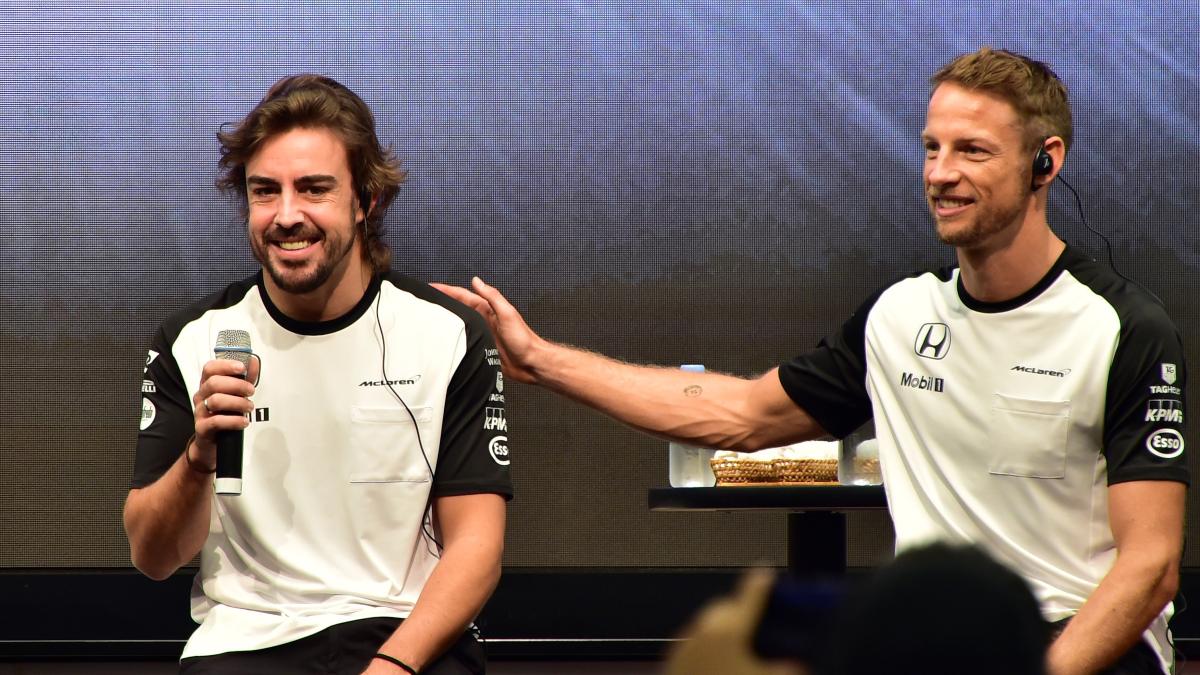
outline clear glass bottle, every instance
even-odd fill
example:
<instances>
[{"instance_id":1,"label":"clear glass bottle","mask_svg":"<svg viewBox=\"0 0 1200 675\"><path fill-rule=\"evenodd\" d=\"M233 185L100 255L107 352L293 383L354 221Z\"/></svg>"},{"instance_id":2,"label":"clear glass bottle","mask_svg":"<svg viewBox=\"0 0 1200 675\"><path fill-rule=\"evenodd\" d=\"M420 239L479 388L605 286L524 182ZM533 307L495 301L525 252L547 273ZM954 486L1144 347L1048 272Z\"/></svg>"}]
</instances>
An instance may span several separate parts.
<instances>
[{"instance_id":1,"label":"clear glass bottle","mask_svg":"<svg viewBox=\"0 0 1200 675\"><path fill-rule=\"evenodd\" d=\"M882 483L879 461L878 446L873 423L868 422L839 442L838 482L844 485L878 485Z\"/></svg>"},{"instance_id":2,"label":"clear glass bottle","mask_svg":"<svg viewBox=\"0 0 1200 675\"><path fill-rule=\"evenodd\" d=\"M714 450L702 448L672 441L669 445L669 483L671 487L710 487L715 485L716 480L711 467L710 461L714 454ZM695 364L681 365L683 371L703 373L705 369L703 365Z\"/></svg>"}]
</instances>

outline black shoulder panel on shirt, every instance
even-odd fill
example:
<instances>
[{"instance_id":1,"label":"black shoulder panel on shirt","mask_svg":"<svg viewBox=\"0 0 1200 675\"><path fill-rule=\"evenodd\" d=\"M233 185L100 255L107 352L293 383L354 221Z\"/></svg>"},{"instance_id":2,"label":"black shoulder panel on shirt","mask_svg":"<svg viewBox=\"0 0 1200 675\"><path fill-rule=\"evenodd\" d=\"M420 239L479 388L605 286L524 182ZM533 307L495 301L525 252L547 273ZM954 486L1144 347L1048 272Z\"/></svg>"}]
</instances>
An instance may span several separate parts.
<instances>
[{"instance_id":1,"label":"black shoulder panel on shirt","mask_svg":"<svg viewBox=\"0 0 1200 675\"><path fill-rule=\"evenodd\" d=\"M953 276L954 267L945 267L932 272L918 272L888 283L871 294L841 327L839 331L822 339L815 350L799 356L780 366L779 376L782 386L795 403L813 418L829 433L838 438L844 438L872 417L871 403L866 388L866 368L865 333L868 316L878 300L888 289L905 280L931 273L943 282L948 282Z\"/></svg>"},{"instance_id":2,"label":"black shoulder panel on shirt","mask_svg":"<svg viewBox=\"0 0 1200 675\"><path fill-rule=\"evenodd\" d=\"M152 410L150 423L139 431L131 487L136 488L144 487L158 480L178 458L194 429L193 411L180 368L171 351L184 327L196 320L208 311L230 307L239 303L257 283L258 274L232 284L193 303L174 313L162 322L151 340L150 349L151 353L146 364L143 387L143 415Z\"/></svg>"},{"instance_id":3,"label":"black shoulder panel on shirt","mask_svg":"<svg viewBox=\"0 0 1200 675\"><path fill-rule=\"evenodd\" d=\"M161 326L162 335L169 344L173 344L184 327L201 316L208 311L227 308L237 304L243 300L248 292L259 283L261 272L233 283L192 303L171 315L164 320Z\"/></svg>"},{"instance_id":4,"label":"black shoulder panel on shirt","mask_svg":"<svg viewBox=\"0 0 1200 675\"><path fill-rule=\"evenodd\" d=\"M387 282L421 300L440 306L460 318L465 324L465 352L449 381L443 418L441 448L434 473L433 496L442 497L494 492L510 500L513 494L509 471L509 436L504 402L503 379L499 365L499 359L489 327L476 311L428 285L396 272L384 276Z\"/></svg>"},{"instance_id":5,"label":"black shoulder panel on shirt","mask_svg":"<svg viewBox=\"0 0 1200 675\"><path fill-rule=\"evenodd\" d=\"M466 325L469 334L479 333L485 335L490 339L490 331L485 321L477 312L424 282L419 281L401 273L392 271L383 278L397 288L409 293L418 298L440 306L457 315Z\"/></svg>"},{"instance_id":6,"label":"black shoulder panel on shirt","mask_svg":"<svg viewBox=\"0 0 1200 675\"><path fill-rule=\"evenodd\" d=\"M1118 343L1109 371L1104 414L1103 449L1108 465L1109 484L1138 480L1169 480L1187 483L1191 481L1186 459L1186 367L1180 334L1159 300L1147 290L1072 249L1066 252L1066 271L1106 301L1118 315L1120 323Z\"/></svg>"}]
</instances>

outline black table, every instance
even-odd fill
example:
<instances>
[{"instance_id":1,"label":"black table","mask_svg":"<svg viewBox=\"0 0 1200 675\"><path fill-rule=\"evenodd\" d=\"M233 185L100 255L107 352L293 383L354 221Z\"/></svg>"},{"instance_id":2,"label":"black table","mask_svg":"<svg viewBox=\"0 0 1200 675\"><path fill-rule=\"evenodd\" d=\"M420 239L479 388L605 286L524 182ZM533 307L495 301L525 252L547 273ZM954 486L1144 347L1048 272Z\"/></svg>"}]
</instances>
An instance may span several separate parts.
<instances>
[{"instance_id":1,"label":"black table","mask_svg":"<svg viewBox=\"0 0 1200 675\"><path fill-rule=\"evenodd\" d=\"M832 485L790 486L728 486L704 488L651 488L648 493L648 507L655 511L712 511L787 510L787 558L789 570L798 574L841 574L846 568L846 534L845 513L850 511L887 509L883 486L852 486Z\"/></svg>"}]
</instances>

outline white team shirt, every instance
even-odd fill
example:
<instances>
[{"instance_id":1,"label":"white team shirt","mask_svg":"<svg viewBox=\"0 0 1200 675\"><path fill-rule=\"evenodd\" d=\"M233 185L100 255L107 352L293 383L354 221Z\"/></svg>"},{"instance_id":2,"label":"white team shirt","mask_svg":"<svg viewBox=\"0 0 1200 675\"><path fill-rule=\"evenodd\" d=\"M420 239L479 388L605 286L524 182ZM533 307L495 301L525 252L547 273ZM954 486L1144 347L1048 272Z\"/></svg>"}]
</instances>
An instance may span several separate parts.
<instances>
[{"instance_id":1,"label":"white team shirt","mask_svg":"<svg viewBox=\"0 0 1200 675\"><path fill-rule=\"evenodd\" d=\"M220 330L246 329L261 363L254 418L244 437L243 492L238 496L215 495L211 524L192 594L192 615L201 624L186 646L183 657L259 649L296 640L340 622L377 616L407 617L438 561L434 545L421 531L431 496L492 492L511 497L502 375L489 333L475 313L426 286L395 274L376 280L358 306L341 319L309 324L287 318L270 301L258 277L240 282L167 320L155 339L144 382L143 427L139 440L134 487L150 484L176 460L192 430L191 399ZM392 390L411 409L411 418Z\"/></svg>"},{"instance_id":2,"label":"white team shirt","mask_svg":"<svg viewBox=\"0 0 1200 675\"><path fill-rule=\"evenodd\" d=\"M933 541L975 544L1025 577L1049 622L1075 615L1111 567L1117 555L1108 517L1108 484L1136 480L1190 480L1182 454L1185 371L1179 334L1151 295L1068 248L1042 281L1022 296L1006 303L982 303L967 296L956 268L910 277L885 288L865 304L845 326L816 351L782 366L779 377L791 397L832 433L842 437L873 415L880 448L881 465L899 551ZM1165 639L1169 605L1146 635L1167 665L1172 658Z\"/></svg>"}]
</instances>

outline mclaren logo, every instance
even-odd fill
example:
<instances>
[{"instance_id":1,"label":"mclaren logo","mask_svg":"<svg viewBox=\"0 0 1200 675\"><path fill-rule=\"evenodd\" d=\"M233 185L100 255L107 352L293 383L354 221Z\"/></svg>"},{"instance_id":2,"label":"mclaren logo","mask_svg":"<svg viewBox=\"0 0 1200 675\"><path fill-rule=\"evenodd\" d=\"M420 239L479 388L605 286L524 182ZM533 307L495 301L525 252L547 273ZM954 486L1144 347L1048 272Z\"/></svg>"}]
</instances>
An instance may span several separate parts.
<instances>
[{"instance_id":1,"label":"mclaren logo","mask_svg":"<svg viewBox=\"0 0 1200 675\"><path fill-rule=\"evenodd\" d=\"M414 378L390 380L371 380L363 381L357 386L364 387L391 386L411 385L415 384L419 380L419 376Z\"/></svg>"},{"instance_id":2,"label":"mclaren logo","mask_svg":"<svg viewBox=\"0 0 1200 675\"><path fill-rule=\"evenodd\" d=\"M938 360L945 358L949 350L951 342L951 336L948 326L943 323L926 323L919 329L914 345L915 353L919 356L926 358Z\"/></svg>"},{"instance_id":3,"label":"mclaren logo","mask_svg":"<svg viewBox=\"0 0 1200 675\"><path fill-rule=\"evenodd\" d=\"M1071 373L1071 369L1054 370L1037 368L1023 365L1016 365L1011 368L1011 371L1019 372L1036 375L1041 375L1060 378L1064 378Z\"/></svg>"}]
</instances>

